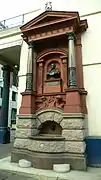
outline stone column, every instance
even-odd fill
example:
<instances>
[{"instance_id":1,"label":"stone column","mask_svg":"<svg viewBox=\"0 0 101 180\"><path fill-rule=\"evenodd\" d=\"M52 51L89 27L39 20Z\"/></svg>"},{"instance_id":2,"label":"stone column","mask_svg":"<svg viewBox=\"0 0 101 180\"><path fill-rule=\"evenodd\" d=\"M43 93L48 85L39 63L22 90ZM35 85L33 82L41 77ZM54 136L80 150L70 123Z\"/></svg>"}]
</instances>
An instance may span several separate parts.
<instances>
[{"instance_id":1,"label":"stone column","mask_svg":"<svg viewBox=\"0 0 101 180\"><path fill-rule=\"evenodd\" d=\"M62 58L63 70L63 74L64 84L63 86L64 92L67 88L67 81L68 77L67 72L67 57L62 57L61 60Z\"/></svg>"},{"instance_id":2,"label":"stone column","mask_svg":"<svg viewBox=\"0 0 101 180\"><path fill-rule=\"evenodd\" d=\"M69 33L68 35L69 47L69 61L68 65L69 71L69 86L70 88L74 88L77 87L76 76L76 67L75 52L74 38L74 34L73 33Z\"/></svg>"},{"instance_id":3,"label":"stone column","mask_svg":"<svg viewBox=\"0 0 101 180\"><path fill-rule=\"evenodd\" d=\"M39 63L38 74L38 93L41 94L43 93L43 61L42 59Z\"/></svg>"},{"instance_id":4,"label":"stone column","mask_svg":"<svg viewBox=\"0 0 101 180\"><path fill-rule=\"evenodd\" d=\"M4 66L3 69L3 78L4 82L3 89L2 104L1 112L0 123L0 142L1 144L5 144L10 142L10 129L8 127L8 118L9 102L9 94L10 78L10 67L6 66Z\"/></svg>"},{"instance_id":5,"label":"stone column","mask_svg":"<svg viewBox=\"0 0 101 180\"><path fill-rule=\"evenodd\" d=\"M29 44L28 42L28 54L27 67L26 81L26 91L32 91L33 89L33 82L32 84L33 80L33 45L31 41Z\"/></svg>"},{"instance_id":6,"label":"stone column","mask_svg":"<svg viewBox=\"0 0 101 180\"><path fill-rule=\"evenodd\" d=\"M36 55L35 48L33 46L34 51L33 49L33 92L37 93L36 92Z\"/></svg>"}]
</instances>

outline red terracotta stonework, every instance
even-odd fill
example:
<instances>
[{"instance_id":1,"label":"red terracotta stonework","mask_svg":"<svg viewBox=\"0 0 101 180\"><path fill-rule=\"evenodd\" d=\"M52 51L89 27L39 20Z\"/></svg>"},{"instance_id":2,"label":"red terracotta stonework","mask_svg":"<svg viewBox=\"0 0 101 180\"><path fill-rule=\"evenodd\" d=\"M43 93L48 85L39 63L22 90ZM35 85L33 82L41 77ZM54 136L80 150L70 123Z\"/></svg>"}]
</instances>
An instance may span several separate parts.
<instances>
[{"instance_id":1,"label":"red terracotta stonework","mask_svg":"<svg viewBox=\"0 0 101 180\"><path fill-rule=\"evenodd\" d=\"M86 102L86 92L84 88L83 78L82 59L81 38L82 32L86 30L87 26L87 20L80 20L78 12L60 12L54 11L48 12L48 11L41 14L20 28L23 34L23 38L27 43L33 41L34 45L34 50L36 54L34 61L36 61L36 74L33 75L36 76L36 93L31 92L27 93L27 92L22 93L22 102L19 114L32 114L37 111L52 108L62 109L66 113L87 113ZM72 89L68 87L68 52L69 54L68 45L68 40L67 33L71 33L72 31L75 35L75 43L76 65L76 74L77 88ZM59 72L59 77L55 78L48 78L48 74L50 71L50 64L54 63ZM34 73L34 68L33 71Z\"/></svg>"}]
</instances>

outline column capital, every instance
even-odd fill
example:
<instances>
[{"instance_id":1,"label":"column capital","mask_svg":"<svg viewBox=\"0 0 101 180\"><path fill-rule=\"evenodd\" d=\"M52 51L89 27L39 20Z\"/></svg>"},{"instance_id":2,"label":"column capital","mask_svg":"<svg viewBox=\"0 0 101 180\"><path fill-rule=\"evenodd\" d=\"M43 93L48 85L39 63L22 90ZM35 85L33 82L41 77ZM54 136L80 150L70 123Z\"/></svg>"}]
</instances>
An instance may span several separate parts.
<instances>
[{"instance_id":1,"label":"column capital","mask_svg":"<svg viewBox=\"0 0 101 180\"><path fill-rule=\"evenodd\" d=\"M68 40L74 40L75 39L75 35L74 32L71 32L66 34L68 36Z\"/></svg>"},{"instance_id":2,"label":"column capital","mask_svg":"<svg viewBox=\"0 0 101 180\"><path fill-rule=\"evenodd\" d=\"M28 44L28 48L33 48L34 46L33 45L33 41L26 43Z\"/></svg>"}]
</instances>

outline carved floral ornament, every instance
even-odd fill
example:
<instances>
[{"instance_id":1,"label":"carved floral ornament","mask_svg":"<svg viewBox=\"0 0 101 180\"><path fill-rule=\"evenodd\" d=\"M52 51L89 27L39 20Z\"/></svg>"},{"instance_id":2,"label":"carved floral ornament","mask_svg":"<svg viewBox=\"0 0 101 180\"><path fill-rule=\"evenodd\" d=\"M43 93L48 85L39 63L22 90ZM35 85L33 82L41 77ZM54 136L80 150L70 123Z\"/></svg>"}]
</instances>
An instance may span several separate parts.
<instances>
[{"instance_id":1,"label":"carved floral ornament","mask_svg":"<svg viewBox=\"0 0 101 180\"><path fill-rule=\"evenodd\" d=\"M41 102L38 107L37 109L40 110L40 109L49 108L58 108L63 109L65 104L65 100L64 97L60 96L62 95L59 95L55 96L42 96L41 98ZM38 101L37 102L38 104Z\"/></svg>"}]
</instances>

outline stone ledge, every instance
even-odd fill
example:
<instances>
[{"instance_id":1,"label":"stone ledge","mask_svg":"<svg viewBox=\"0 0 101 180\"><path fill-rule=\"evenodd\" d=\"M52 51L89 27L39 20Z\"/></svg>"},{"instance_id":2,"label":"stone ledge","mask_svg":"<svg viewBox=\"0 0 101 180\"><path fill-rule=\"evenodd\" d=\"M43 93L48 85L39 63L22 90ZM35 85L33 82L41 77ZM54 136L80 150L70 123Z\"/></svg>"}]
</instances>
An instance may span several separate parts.
<instances>
[{"instance_id":1,"label":"stone ledge","mask_svg":"<svg viewBox=\"0 0 101 180\"><path fill-rule=\"evenodd\" d=\"M63 113L63 118L72 118L70 119L75 118L83 118L84 119L86 115L82 113Z\"/></svg>"},{"instance_id":2,"label":"stone ledge","mask_svg":"<svg viewBox=\"0 0 101 180\"><path fill-rule=\"evenodd\" d=\"M16 116L19 118L17 119L32 119L36 118L36 115L34 114L20 114Z\"/></svg>"},{"instance_id":3,"label":"stone ledge","mask_svg":"<svg viewBox=\"0 0 101 180\"><path fill-rule=\"evenodd\" d=\"M81 154L85 152L86 146L85 142L83 141L79 142L81 141L75 141L77 142L73 141L65 141L65 151L69 153L80 153L78 154L82 153Z\"/></svg>"},{"instance_id":4,"label":"stone ledge","mask_svg":"<svg viewBox=\"0 0 101 180\"><path fill-rule=\"evenodd\" d=\"M84 140L85 136L85 130L64 130L66 129L62 130L62 136L67 140L72 140L70 141L74 140L75 141Z\"/></svg>"}]
</instances>

